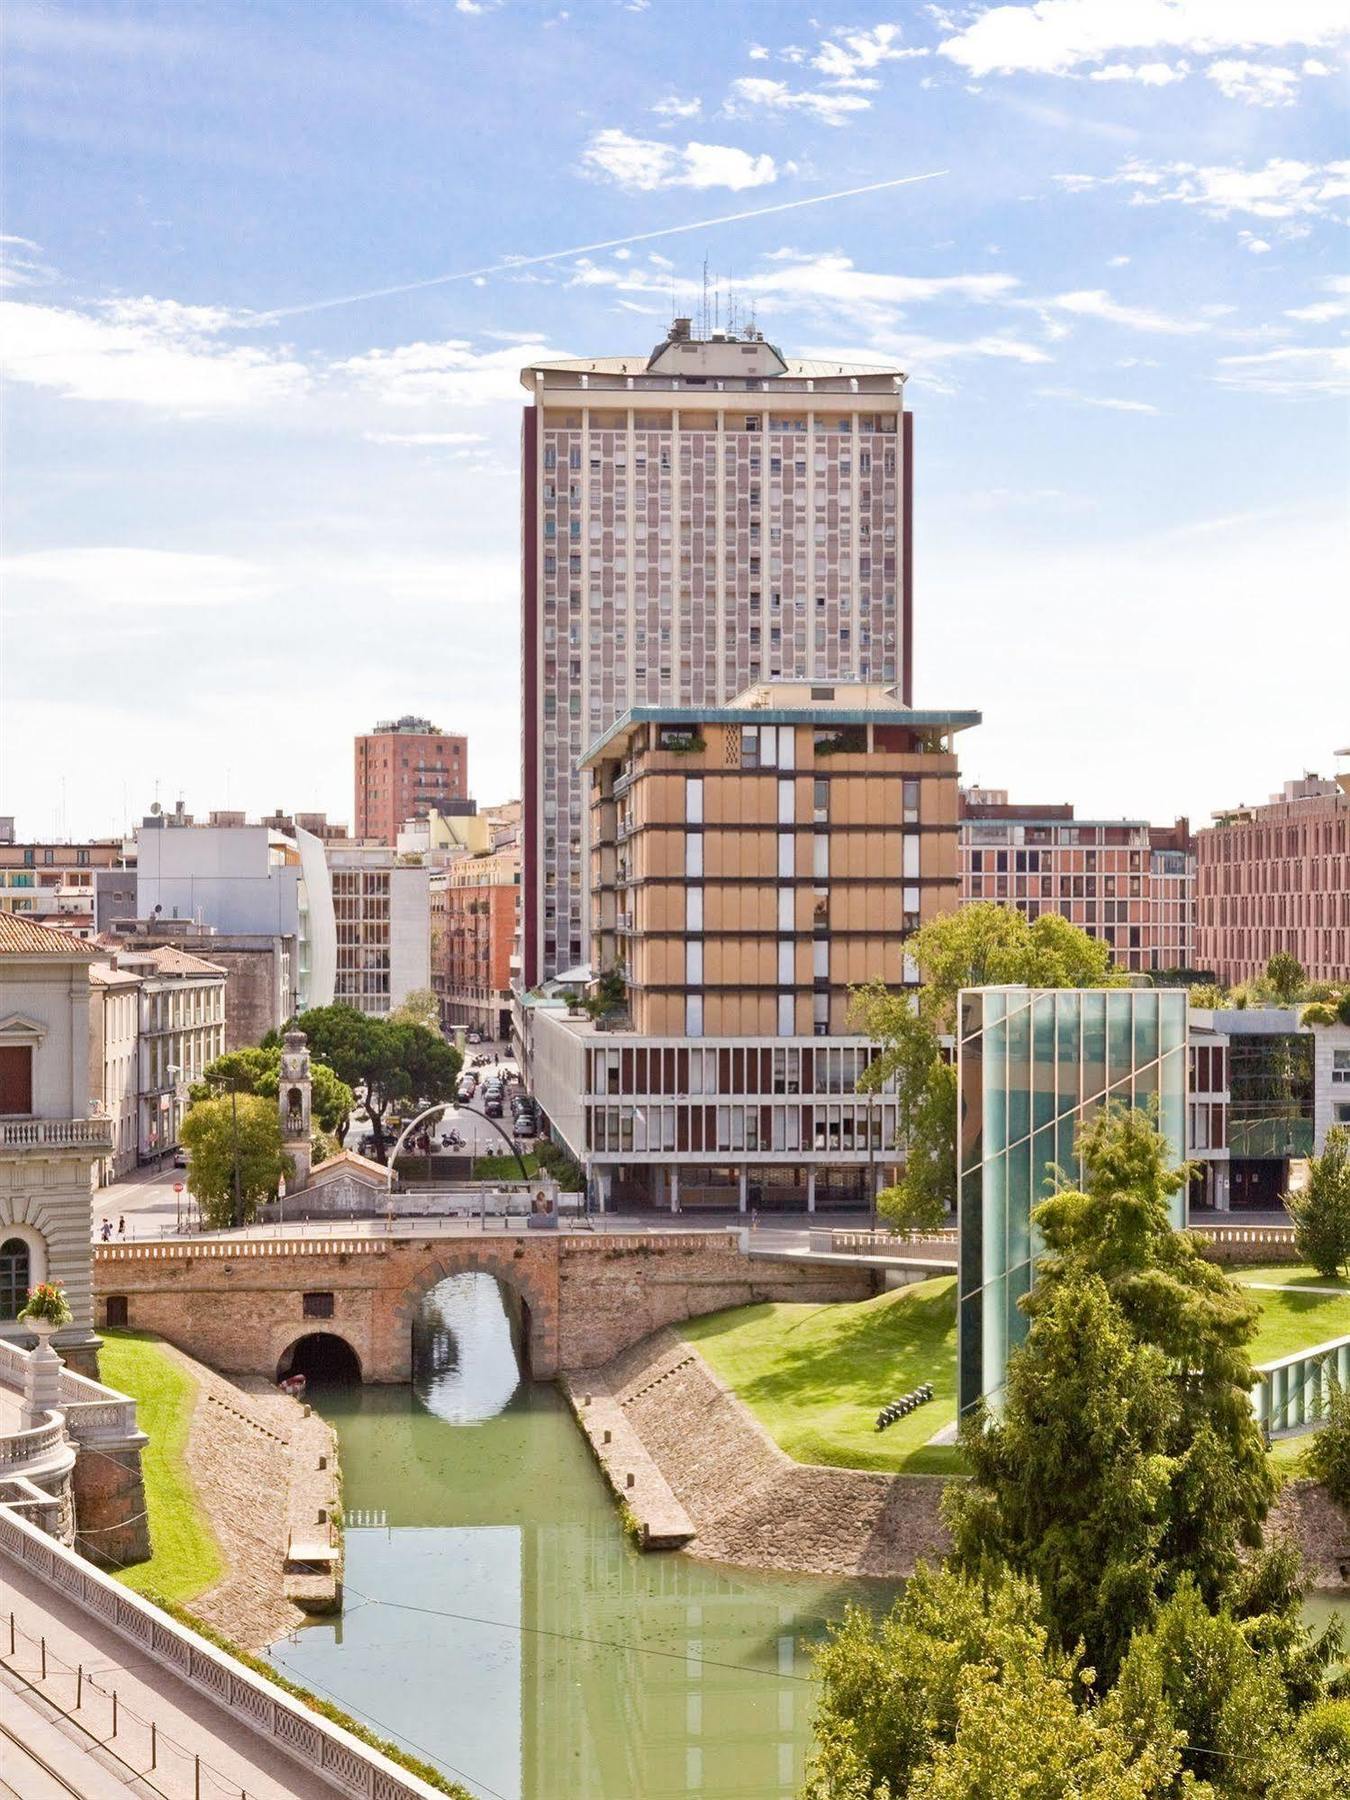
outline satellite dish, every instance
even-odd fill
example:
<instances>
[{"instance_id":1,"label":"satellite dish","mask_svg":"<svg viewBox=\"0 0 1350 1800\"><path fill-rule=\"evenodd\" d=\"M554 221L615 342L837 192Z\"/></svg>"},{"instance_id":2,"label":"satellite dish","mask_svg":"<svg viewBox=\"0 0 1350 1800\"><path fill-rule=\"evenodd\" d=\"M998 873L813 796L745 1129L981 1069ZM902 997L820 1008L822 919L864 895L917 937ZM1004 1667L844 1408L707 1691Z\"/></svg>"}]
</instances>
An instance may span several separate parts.
<instances>
[{"instance_id":1,"label":"satellite dish","mask_svg":"<svg viewBox=\"0 0 1350 1800\"><path fill-rule=\"evenodd\" d=\"M159 816L163 810L161 805L158 801L152 802L151 811L152 816Z\"/></svg>"}]
</instances>

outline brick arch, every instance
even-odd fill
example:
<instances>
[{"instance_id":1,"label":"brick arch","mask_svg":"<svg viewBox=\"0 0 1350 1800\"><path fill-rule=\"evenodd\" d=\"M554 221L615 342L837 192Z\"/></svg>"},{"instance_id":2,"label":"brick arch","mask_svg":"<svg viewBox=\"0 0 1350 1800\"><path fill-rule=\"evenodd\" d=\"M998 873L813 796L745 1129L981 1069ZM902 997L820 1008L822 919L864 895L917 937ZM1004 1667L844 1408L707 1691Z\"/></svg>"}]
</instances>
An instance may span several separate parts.
<instances>
[{"instance_id":1,"label":"brick arch","mask_svg":"<svg viewBox=\"0 0 1350 1800\"><path fill-rule=\"evenodd\" d=\"M407 1286L394 1315L404 1333L409 1334L425 1296L440 1282L454 1275L479 1272L491 1275L527 1308L528 1329L529 1375L536 1379L552 1379L558 1372L559 1345L556 1259L543 1268L535 1268L528 1249L518 1249L509 1241L500 1247L491 1242L451 1247L425 1265Z\"/></svg>"}]
</instances>

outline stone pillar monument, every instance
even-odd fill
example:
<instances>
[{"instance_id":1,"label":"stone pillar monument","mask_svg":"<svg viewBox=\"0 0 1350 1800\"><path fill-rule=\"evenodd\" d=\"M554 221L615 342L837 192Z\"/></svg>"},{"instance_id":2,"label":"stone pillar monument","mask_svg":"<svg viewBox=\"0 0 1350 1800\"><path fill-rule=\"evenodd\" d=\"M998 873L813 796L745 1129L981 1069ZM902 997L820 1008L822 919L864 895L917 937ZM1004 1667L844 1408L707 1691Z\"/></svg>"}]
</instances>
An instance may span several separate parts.
<instances>
[{"instance_id":1,"label":"stone pillar monument","mask_svg":"<svg viewBox=\"0 0 1350 1800\"><path fill-rule=\"evenodd\" d=\"M281 1056L278 1101L283 1148L293 1161L295 1174L287 1182L287 1192L296 1192L308 1186L311 1166L311 1078L307 1039L303 1031L291 1030L285 1034Z\"/></svg>"}]
</instances>

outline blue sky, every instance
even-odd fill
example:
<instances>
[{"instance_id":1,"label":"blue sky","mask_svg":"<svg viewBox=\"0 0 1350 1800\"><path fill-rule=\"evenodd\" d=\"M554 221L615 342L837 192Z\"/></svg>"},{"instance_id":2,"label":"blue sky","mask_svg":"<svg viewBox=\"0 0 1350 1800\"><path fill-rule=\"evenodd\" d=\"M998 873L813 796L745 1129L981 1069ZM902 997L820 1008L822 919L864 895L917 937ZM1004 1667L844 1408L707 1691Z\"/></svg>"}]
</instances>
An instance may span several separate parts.
<instances>
[{"instance_id":1,"label":"blue sky","mask_svg":"<svg viewBox=\"0 0 1350 1800\"><path fill-rule=\"evenodd\" d=\"M788 353L896 358L916 417L916 699L983 709L986 725L962 741L966 775L1025 799L1075 799L1082 814L1171 815L1259 797L1350 741L1350 607L1346 607L1347 13L1336 0L1052 0L996 7L576 0L564 9L527 0L43 4L6 5L4 701L0 803L27 835L109 833L158 797L193 807L321 807L351 817L351 736L387 714L414 711L471 734L472 787L484 803L518 790L518 367L537 356L646 350L697 286L703 257ZM791 209L524 266L520 259L773 207ZM916 174L934 178L800 208L790 204ZM411 287L481 267L498 273Z\"/></svg>"}]
</instances>

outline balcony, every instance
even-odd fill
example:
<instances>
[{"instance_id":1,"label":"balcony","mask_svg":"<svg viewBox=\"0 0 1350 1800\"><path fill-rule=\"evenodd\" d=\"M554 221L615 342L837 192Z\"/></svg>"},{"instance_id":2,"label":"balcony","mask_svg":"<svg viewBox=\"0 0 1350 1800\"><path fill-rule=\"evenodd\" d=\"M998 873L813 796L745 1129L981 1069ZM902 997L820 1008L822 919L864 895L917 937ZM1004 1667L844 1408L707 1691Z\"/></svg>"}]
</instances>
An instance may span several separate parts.
<instances>
[{"instance_id":1,"label":"balcony","mask_svg":"<svg viewBox=\"0 0 1350 1800\"><path fill-rule=\"evenodd\" d=\"M86 1119L13 1119L0 1121L0 1150L49 1149L88 1149L100 1154L112 1148L113 1122L111 1118L98 1117Z\"/></svg>"}]
</instances>

